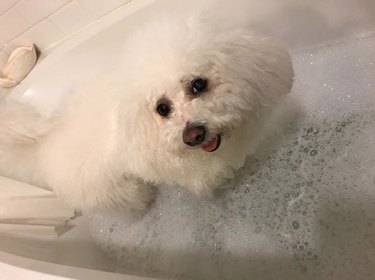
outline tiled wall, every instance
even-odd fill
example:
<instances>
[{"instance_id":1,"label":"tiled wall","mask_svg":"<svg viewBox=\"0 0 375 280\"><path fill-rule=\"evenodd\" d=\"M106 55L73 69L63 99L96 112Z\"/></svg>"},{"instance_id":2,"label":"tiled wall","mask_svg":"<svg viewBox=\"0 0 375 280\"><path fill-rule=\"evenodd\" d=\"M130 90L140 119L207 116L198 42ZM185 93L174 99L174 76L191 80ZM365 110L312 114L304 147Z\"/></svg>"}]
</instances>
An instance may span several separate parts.
<instances>
[{"instance_id":1,"label":"tiled wall","mask_svg":"<svg viewBox=\"0 0 375 280\"><path fill-rule=\"evenodd\" d=\"M38 47L42 51L62 39L92 22L99 19L115 9L131 1L132 0L0 0L0 69L5 63L9 55L15 47L35 43Z\"/></svg>"}]
</instances>

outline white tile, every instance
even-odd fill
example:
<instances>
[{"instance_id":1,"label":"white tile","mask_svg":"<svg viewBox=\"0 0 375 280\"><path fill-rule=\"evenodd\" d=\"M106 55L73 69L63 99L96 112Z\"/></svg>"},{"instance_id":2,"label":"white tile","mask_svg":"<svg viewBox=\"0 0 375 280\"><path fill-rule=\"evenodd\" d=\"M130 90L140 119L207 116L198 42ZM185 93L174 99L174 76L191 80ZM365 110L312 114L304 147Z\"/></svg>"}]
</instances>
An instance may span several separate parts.
<instances>
[{"instance_id":1,"label":"white tile","mask_svg":"<svg viewBox=\"0 0 375 280\"><path fill-rule=\"evenodd\" d=\"M26 30L31 26L30 22L20 14L16 10L12 8L5 13L0 16L0 41L6 43L13 39Z\"/></svg>"},{"instance_id":2,"label":"white tile","mask_svg":"<svg viewBox=\"0 0 375 280\"><path fill-rule=\"evenodd\" d=\"M61 7L73 1L71 0L53 0L54 3L59 7Z\"/></svg>"},{"instance_id":3,"label":"white tile","mask_svg":"<svg viewBox=\"0 0 375 280\"><path fill-rule=\"evenodd\" d=\"M0 15L7 11L10 8L16 4L18 0L1 0L0 3Z\"/></svg>"},{"instance_id":4,"label":"white tile","mask_svg":"<svg viewBox=\"0 0 375 280\"><path fill-rule=\"evenodd\" d=\"M98 18L121 6L131 1L132 0L108 0L104 1L96 0L79 0L79 1L85 9L91 13L95 18Z\"/></svg>"},{"instance_id":5,"label":"white tile","mask_svg":"<svg viewBox=\"0 0 375 280\"><path fill-rule=\"evenodd\" d=\"M22 33L22 35L17 37L5 45L3 51L9 54L11 54L13 50L17 48L18 47L24 46L28 46L32 44L33 43L30 39L26 38Z\"/></svg>"},{"instance_id":6,"label":"white tile","mask_svg":"<svg viewBox=\"0 0 375 280\"><path fill-rule=\"evenodd\" d=\"M16 4L12 9L14 9L22 16L26 19L33 25L47 17L51 14L56 10L58 9L58 7L53 1L49 0L22 0Z\"/></svg>"},{"instance_id":7,"label":"white tile","mask_svg":"<svg viewBox=\"0 0 375 280\"><path fill-rule=\"evenodd\" d=\"M57 28L47 19L45 19L23 34L24 37L35 43L37 47L41 50L42 50L48 47L61 39L65 36L64 33Z\"/></svg>"},{"instance_id":8,"label":"white tile","mask_svg":"<svg viewBox=\"0 0 375 280\"><path fill-rule=\"evenodd\" d=\"M69 34L86 25L95 19L76 1L73 1L60 9L48 18L52 23L62 31L67 34Z\"/></svg>"}]
</instances>

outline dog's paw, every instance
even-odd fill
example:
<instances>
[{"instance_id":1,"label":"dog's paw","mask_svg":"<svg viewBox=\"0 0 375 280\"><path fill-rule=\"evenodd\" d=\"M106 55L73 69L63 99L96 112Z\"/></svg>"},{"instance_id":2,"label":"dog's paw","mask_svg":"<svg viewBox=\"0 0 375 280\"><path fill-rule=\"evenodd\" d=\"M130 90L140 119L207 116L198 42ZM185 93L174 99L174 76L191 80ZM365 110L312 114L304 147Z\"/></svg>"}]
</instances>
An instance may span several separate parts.
<instances>
[{"instance_id":1,"label":"dog's paw","mask_svg":"<svg viewBox=\"0 0 375 280\"><path fill-rule=\"evenodd\" d=\"M121 182L121 186L118 186L122 189L121 202L122 206L128 209L131 209L135 211L143 211L147 209L150 204L154 201L156 192L155 188L152 186L139 180L125 178L123 182Z\"/></svg>"}]
</instances>

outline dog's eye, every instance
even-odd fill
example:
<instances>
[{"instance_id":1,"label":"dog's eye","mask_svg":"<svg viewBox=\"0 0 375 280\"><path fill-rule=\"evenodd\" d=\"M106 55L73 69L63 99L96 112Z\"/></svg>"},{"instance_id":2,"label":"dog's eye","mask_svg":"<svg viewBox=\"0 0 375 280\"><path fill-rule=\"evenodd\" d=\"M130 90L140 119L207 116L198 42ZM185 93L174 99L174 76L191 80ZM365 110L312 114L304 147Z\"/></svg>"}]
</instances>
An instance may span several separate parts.
<instances>
[{"instance_id":1,"label":"dog's eye","mask_svg":"<svg viewBox=\"0 0 375 280\"><path fill-rule=\"evenodd\" d=\"M156 110L158 114L164 117L166 117L170 114L171 108L169 104L165 102L164 102L157 104Z\"/></svg>"},{"instance_id":2,"label":"dog's eye","mask_svg":"<svg viewBox=\"0 0 375 280\"><path fill-rule=\"evenodd\" d=\"M192 92L194 95L199 93L205 90L207 86L207 80L202 78L197 78L194 80L193 81L191 85L192 87Z\"/></svg>"}]
</instances>

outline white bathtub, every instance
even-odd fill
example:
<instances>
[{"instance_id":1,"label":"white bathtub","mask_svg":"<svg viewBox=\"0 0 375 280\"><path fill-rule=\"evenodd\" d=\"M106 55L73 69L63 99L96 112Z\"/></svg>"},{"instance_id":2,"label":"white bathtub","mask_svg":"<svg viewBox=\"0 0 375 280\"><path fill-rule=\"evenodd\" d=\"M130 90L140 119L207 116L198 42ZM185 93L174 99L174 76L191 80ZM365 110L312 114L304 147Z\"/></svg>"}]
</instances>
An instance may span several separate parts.
<instances>
[{"instance_id":1,"label":"white bathtub","mask_svg":"<svg viewBox=\"0 0 375 280\"><path fill-rule=\"evenodd\" d=\"M12 96L26 100L34 104L47 114L52 112L63 96L73 90L77 84L87 81L114 63L121 48L121 39L130 28L136 28L137 23L147 18L147 12L161 5L167 10L169 1L135 0L131 4L118 10L96 23L70 38L42 57L36 67L23 82L11 91ZM299 53L314 46L357 36L362 36L375 31L375 2L371 0L321 0L317 1L301 0L254 0L237 2L243 8L236 12L247 14L250 23L256 28L286 41L293 53ZM140 277L114 273L118 269L118 264L97 247L91 237L85 216L76 219L76 227L59 238L40 239L30 236L19 236L3 234L0 237L0 279L144 279ZM233 1L231 6L236 6L237 1Z\"/></svg>"}]
</instances>

